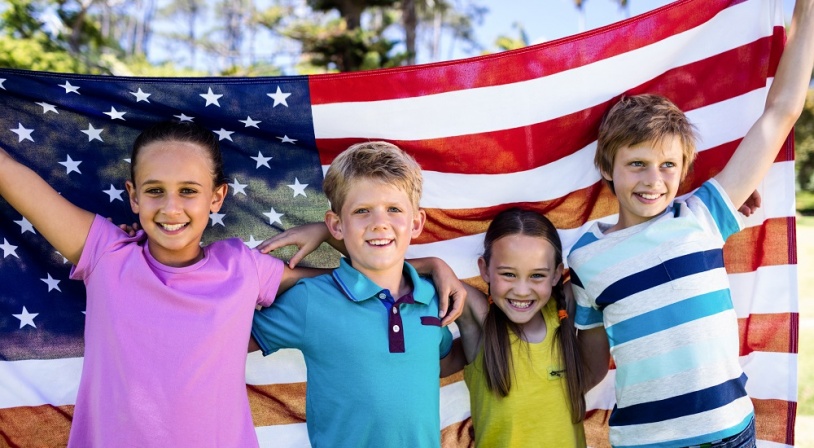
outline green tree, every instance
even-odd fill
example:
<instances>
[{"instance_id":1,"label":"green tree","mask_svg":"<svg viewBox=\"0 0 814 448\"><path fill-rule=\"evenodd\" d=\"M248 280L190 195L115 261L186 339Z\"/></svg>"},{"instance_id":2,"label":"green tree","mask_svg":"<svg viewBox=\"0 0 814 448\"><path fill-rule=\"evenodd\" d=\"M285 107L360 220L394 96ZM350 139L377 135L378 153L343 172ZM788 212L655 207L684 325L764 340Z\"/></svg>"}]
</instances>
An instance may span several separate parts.
<instances>
[{"instance_id":1,"label":"green tree","mask_svg":"<svg viewBox=\"0 0 814 448\"><path fill-rule=\"evenodd\" d=\"M796 173L797 184L800 189L805 191L814 192L814 89L809 89L804 109L794 128L795 143Z\"/></svg>"}]
</instances>

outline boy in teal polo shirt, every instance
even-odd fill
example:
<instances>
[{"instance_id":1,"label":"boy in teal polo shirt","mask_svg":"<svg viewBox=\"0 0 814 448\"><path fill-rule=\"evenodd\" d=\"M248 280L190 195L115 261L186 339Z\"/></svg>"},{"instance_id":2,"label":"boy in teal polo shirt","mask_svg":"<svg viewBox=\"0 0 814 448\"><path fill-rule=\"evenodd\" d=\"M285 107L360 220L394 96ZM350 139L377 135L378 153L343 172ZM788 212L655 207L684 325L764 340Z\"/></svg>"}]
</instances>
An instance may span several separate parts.
<instances>
[{"instance_id":1,"label":"boy in teal polo shirt","mask_svg":"<svg viewBox=\"0 0 814 448\"><path fill-rule=\"evenodd\" d=\"M418 208L422 185L420 166L411 157L393 145L381 141L353 145L335 159L326 174L323 188L331 204L324 221L332 237L342 243L348 256L332 273L301 281L276 300L273 306L255 312L252 332L253 342L267 355L285 347L302 350L307 368L306 421L311 444L315 447L440 447L439 378L452 345L452 335L438 317L438 297L431 282L418 276L414 268L405 262L405 254L411 240L422 232L426 214Z\"/></svg>"}]
</instances>

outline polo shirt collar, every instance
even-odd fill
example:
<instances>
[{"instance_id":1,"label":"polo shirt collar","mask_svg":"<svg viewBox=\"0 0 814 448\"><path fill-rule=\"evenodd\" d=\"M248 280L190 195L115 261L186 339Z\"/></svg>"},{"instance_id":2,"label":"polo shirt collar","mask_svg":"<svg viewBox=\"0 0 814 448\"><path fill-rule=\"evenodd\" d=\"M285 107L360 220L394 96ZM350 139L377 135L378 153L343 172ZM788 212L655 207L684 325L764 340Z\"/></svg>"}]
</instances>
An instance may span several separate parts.
<instances>
[{"instance_id":1,"label":"polo shirt collar","mask_svg":"<svg viewBox=\"0 0 814 448\"><path fill-rule=\"evenodd\" d=\"M349 299L358 302L373 298L377 298L380 293L385 290L357 270L344 258L341 258L339 267L333 271L332 275L339 287ZM413 287L412 295L415 302L426 304L430 302L435 293L434 289L430 282L423 281L415 270L410 264L405 262L403 269L404 276L408 277Z\"/></svg>"}]
</instances>

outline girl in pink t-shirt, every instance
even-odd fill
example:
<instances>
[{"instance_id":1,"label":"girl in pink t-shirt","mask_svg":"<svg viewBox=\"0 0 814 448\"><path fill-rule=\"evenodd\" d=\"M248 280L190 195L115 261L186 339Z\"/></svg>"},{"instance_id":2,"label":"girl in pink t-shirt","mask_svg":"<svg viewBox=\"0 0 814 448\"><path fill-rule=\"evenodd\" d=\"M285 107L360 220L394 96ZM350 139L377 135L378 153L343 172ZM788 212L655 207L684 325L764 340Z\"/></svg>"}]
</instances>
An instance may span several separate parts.
<instances>
[{"instance_id":1,"label":"girl in pink t-shirt","mask_svg":"<svg viewBox=\"0 0 814 448\"><path fill-rule=\"evenodd\" d=\"M14 160L0 148L0 195L33 224L42 235L75 266L71 277L85 281L87 292L84 363L69 441L69 446L174 446L257 446L245 385L245 365L252 315L256 305L269 306L280 288L290 287L299 277L318 274L320 270L290 269L279 260L248 248L238 238L200 246L210 213L219 211L228 192L217 139L211 131L191 123L165 122L145 130L133 144L131 179L126 184L130 204L142 230L132 237L104 219L67 201L31 170Z\"/></svg>"}]
</instances>

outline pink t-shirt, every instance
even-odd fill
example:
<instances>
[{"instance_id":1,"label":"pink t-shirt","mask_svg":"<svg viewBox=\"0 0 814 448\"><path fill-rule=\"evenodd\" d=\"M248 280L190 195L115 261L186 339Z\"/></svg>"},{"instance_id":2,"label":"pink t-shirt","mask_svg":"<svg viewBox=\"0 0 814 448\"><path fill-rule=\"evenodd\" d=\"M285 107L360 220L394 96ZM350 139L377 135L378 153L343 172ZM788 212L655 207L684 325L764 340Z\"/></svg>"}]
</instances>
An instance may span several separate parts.
<instances>
[{"instance_id":1,"label":"pink t-shirt","mask_svg":"<svg viewBox=\"0 0 814 448\"><path fill-rule=\"evenodd\" d=\"M280 260L248 248L238 238L216 242L204 248L204 259L190 266L177 268L161 265L150 255L143 231L131 238L102 217L96 216L77 266L72 270L71 278L84 280L87 291L84 364L69 441L70 447L250 447L258 445L249 407L245 382L245 365L253 312L257 303L267 307L273 302L282 276L283 264Z\"/></svg>"}]
</instances>

